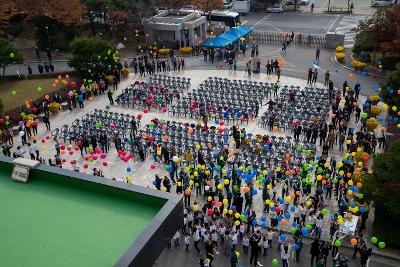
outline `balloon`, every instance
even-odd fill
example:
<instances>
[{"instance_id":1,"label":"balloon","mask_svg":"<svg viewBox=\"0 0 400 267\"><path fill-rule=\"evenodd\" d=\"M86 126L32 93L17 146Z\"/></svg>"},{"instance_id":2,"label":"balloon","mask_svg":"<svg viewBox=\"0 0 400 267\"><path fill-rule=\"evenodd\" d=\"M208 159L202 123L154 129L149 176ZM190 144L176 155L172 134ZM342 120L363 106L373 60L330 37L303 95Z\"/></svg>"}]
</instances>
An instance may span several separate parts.
<instances>
[{"instance_id":1,"label":"balloon","mask_svg":"<svg viewBox=\"0 0 400 267\"><path fill-rule=\"evenodd\" d=\"M383 249L384 247L385 249L385 242L379 242L378 244L379 248Z\"/></svg>"},{"instance_id":2,"label":"balloon","mask_svg":"<svg viewBox=\"0 0 400 267\"><path fill-rule=\"evenodd\" d=\"M74 80L72 83L71 81L71 86L72 88L76 88L77 84Z\"/></svg>"},{"instance_id":3,"label":"balloon","mask_svg":"<svg viewBox=\"0 0 400 267\"><path fill-rule=\"evenodd\" d=\"M376 244L378 242L378 238L376 237L372 237L371 239L371 243L374 244Z\"/></svg>"},{"instance_id":4,"label":"balloon","mask_svg":"<svg viewBox=\"0 0 400 267\"><path fill-rule=\"evenodd\" d=\"M12 97L13 96L16 96L17 92L15 90L11 92Z\"/></svg>"},{"instance_id":5,"label":"balloon","mask_svg":"<svg viewBox=\"0 0 400 267\"><path fill-rule=\"evenodd\" d=\"M11 52L9 56L11 57L9 58L14 58L15 54L14 56L14 53Z\"/></svg>"},{"instance_id":6,"label":"balloon","mask_svg":"<svg viewBox=\"0 0 400 267\"><path fill-rule=\"evenodd\" d=\"M73 96L73 92L71 91L69 91L68 94L70 97Z\"/></svg>"},{"instance_id":7,"label":"balloon","mask_svg":"<svg viewBox=\"0 0 400 267\"><path fill-rule=\"evenodd\" d=\"M342 244L343 243L339 240L336 240L334 243L334 244L336 247L340 247Z\"/></svg>"},{"instance_id":8,"label":"balloon","mask_svg":"<svg viewBox=\"0 0 400 267\"><path fill-rule=\"evenodd\" d=\"M356 246L358 242L357 239L353 239L355 238L351 239L351 244L352 246Z\"/></svg>"},{"instance_id":9,"label":"balloon","mask_svg":"<svg viewBox=\"0 0 400 267\"><path fill-rule=\"evenodd\" d=\"M274 266L279 264L279 263L278 259L273 259L272 261L272 265L274 265Z\"/></svg>"}]
</instances>

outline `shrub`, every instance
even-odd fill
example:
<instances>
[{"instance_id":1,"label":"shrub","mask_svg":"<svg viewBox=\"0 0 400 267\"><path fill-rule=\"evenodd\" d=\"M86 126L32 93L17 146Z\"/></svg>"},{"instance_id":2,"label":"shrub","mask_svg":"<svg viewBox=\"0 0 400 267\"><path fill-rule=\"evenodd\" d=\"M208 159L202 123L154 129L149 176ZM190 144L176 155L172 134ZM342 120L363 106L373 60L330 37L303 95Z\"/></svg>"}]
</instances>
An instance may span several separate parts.
<instances>
[{"instance_id":1,"label":"shrub","mask_svg":"<svg viewBox=\"0 0 400 267\"><path fill-rule=\"evenodd\" d=\"M362 70L366 68L366 63L359 61L356 60L352 61L351 65L357 70Z\"/></svg>"},{"instance_id":2,"label":"shrub","mask_svg":"<svg viewBox=\"0 0 400 267\"><path fill-rule=\"evenodd\" d=\"M338 61L343 62L344 58L346 57L344 53L340 52L338 53L336 53L336 57Z\"/></svg>"},{"instance_id":3,"label":"shrub","mask_svg":"<svg viewBox=\"0 0 400 267\"><path fill-rule=\"evenodd\" d=\"M121 70L121 74L123 78L127 78L129 76L130 70L129 68L122 68Z\"/></svg>"},{"instance_id":4,"label":"shrub","mask_svg":"<svg viewBox=\"0 0 400 267\"><path fill-rule=\"evenodd\" d=\"M383 58L382 57L381 62L382 68L386 70L395 70L396 66L396 64L400 62L400 57L396 56L387 56Z\"/></svg>"},{"instance_id":5,"label":"shrub","mask_svg":"<svg viewBox=\"0 0 400 267\"><path fill-rule=\"evenodd\" d=\"M376 118L369 118L366 123L366 127L368 131L373 131L378 125L379 124Z\"/></svg>"},{"instance_id":6,"label":"shrub","mask_svg":"<svg viewBox=\"0 0 400 267\"><path fill-rule=\"evenodd\" d=\"M56 102L52 102L49 106L49 108L50 112L54 115L58 113L60 109L60 104Z\"/></svg>"},{"instance_id":7,"label":"shrub","mask_svg":"<svg viewBox=\"0 0 400 267\"><path fill-rule=\"evenodd\" d=\"M373 106L371 109L370 115L371 117L375 117L379 116L381 112L381 108L376 106Z\"/></svg>"},{"instance_id":8,"label":"shrub","mask_svg":"<svg viewBox=\"0 0 400 267\"><path fill-rule=\"evenodd\" d=\"M166 55L170 53L170 49L168 48L161 48L163 49L159 49L158 51L160 55Z\"/></svg>"},{"instance_id":9,"label":"shrub","mask_svg":"<svg viewBox=\"0 0 400 267\"><path fill-rule=\"evenodd\" d=\"M190 47L182 47L184 48L180 48L179 51L184 54L191 54L192 52L192 48Z\"/></svg>"},{"instance_id":10,"label":"shrub","mask_svg":"<svg viewBox=\"0 0 400 267\"><path fill-rule=\"evenodd\" d=\"M372 95L374 96L370 96L369 101L370 99L370 103L373 105L377 105L379 103L380 99L381 98L377 95Z\"/></svg>"},{"instance_id":11,"label":"shrub","mask_svg":"<svg viewBox=\"0 0 400 267\"><path fill-rule=\"evenodd\" d=\"M364 162L365 157L368 157L369 156L368 153L367 153L363 151L361 151L357 152L359 151L355 152L354 159L358 162ZM359 175L358 174L358 179L361 180L361 176Z\"/></svg>"},{"instance_id":12,"label":"shrub","mask_svg":"<svg viewBox=\"0 0 400 267\"><path fill-rule=\"evenodd\" d=\"M336 48L336 52L339 53L340 53L344 51L344 47L342 46L337 46Z\"/></svg>"}]
</instances>

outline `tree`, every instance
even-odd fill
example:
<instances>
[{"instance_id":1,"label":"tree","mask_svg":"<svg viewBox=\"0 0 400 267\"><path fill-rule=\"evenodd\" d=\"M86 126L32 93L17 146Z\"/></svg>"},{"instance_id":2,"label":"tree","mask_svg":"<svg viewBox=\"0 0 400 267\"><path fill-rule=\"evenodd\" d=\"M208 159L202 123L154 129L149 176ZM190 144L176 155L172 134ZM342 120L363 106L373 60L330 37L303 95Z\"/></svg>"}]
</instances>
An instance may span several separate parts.
<instances>
[{"instance_id":1,"label":"tree","mask_svg":"<svg viewBox=\"0 0 400 267\"><path fill-rule=\"evenodd\" d=\"M380 94L385 102L390 105L395 106L400 108L400 95L398 91L400 87L400 63L396 64L396 69L392 71L387 73L386 77L386 81Z\"/></svg>"},{"instance_id":2,"label":"tree","mask_svg":"<svg viewBox=\"0 0 400 267\"><path fill-rule=\"evenodd\" d=\"M373 63L375 60L375 52L381 52L384 54L388 52L393 53L400 53L400 49L398 46L400 43L400 6L396 6L392 8L380 8L374 13L373 17L364 22L361 22L355 30L357 34L355 38L355 45L353 51L365 51L365 50L374 52Z\"/></svg>"},{"instance_id":3,"label":"tree","mask_svg":"<svg viewBox=\"0 0 400 267\"><path fill-rule=\"evenodd\" d=\"M4 78L6 66L17 63L21 63L23 61L23 57L21 53L15 48L13 44L6 40L7 39L0 38L0 68L3 68L2 75Z\"/></svg>"},{"instance_id":4,"label":"tree","mask_svg":"<svg viewBox=\"0 0 400 267\"><path fill-rule=\"evenodd\" d=\"M373 234L377 236L380 240L385 240L388 245L392 245L394 247L399 247L398 235L400 234L398 223L400 220L400 180L398 179L399 175L398 176L400 165L400 140L392 144L387 152L378 155L374 158L373 173L367 176L363 182L362 191L367 200L374 201L375 211L375 220L373 226Z\"/></svg>"},{"instance_id":5,"label":"tree","mask_svg":"<svg viewBox=\"0 0 400 267\"><path fill-rule=\"evenodd\" d=\"M211 12L213 10L223 9L224 7L223 1L221 0L195 0L190 2L204 14Z\"/></svg>"},{"instance_id":6,"label":"tree","mask_svg":"<svg viewBox=\"0 0 400 267\"><path fill-rule=\"evenodd\" d=\"M70 66L77 70L78 74L86 78L91 78L97 73L110 74L114 69L115 65L119 58L118 53L113 45L109 42L98 37L78 37L73 40L70 45L70 49L73 56L69 63Z\"/></svg>"},{"instance_id":7,"label":"tree","mask_svg":"<svg viewBox=\"0 0 400 267\"><path fill-rule=\"evenodd\" d=\"M41 15L45 15L62 23L68 26L80 25L84 24L83 16L86 11L86 6L79 0L47 0L43 1L21 0L2 0L0 11L0 16L3 14L14 14L18 13L26 15L26 19L31 19L37 16Z\"/></svg>"}]
</instances>

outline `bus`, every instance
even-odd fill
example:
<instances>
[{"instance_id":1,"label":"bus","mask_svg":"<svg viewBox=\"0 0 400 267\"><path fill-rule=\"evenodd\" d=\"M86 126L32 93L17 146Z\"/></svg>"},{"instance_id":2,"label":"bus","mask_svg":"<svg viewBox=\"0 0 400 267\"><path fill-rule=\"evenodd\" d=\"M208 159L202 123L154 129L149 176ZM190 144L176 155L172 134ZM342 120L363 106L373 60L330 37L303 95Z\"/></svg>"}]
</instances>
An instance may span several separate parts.
<instances>
[{"instance_id":1,"label":"bus","mask_svg":"<svg viewBox=\"0 0 400 267\"><path fill-rule=\"evenodd\" d=\"M231 27L235 27L239 25L240 25L240 14L236 12L228 11L227 10L221 11L213 10L215 11L212 11L208 14L207 19L209 21L209 25L212 29L213 28L225 27L225 30L230 30Z\"/></svg>"}]
</instances>

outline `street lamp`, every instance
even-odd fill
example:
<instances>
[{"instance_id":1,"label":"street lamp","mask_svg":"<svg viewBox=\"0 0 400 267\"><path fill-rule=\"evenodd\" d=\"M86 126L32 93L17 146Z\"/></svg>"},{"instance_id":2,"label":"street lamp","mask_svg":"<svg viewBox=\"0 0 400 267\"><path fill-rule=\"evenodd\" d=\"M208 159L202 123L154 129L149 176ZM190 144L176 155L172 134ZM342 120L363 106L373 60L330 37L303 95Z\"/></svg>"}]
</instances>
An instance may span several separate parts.
<instances>
[{"instance_id":1,"label":"street lamp","mask_svg":"<svg viewBox=\"0 0 400 267\"><path fill-rule=\"evenodd\" d=\"M48 41L50 52L51 50L51 44L49 34L48 28L49 29L47 25L45 27L48 39Z\"/></svg>"}]
</instances>

